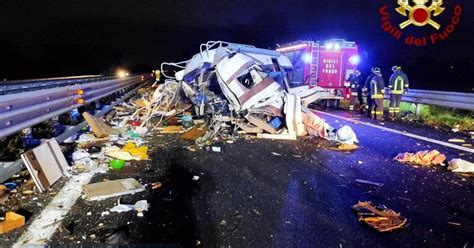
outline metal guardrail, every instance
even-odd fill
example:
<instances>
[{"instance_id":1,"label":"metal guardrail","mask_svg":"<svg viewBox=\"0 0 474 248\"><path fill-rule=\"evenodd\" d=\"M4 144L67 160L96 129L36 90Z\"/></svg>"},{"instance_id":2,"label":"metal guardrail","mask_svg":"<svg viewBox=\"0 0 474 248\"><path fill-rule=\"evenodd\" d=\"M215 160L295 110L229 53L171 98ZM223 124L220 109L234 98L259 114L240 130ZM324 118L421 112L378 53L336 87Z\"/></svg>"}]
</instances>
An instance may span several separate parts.
<instances>
[{"instance_id":1,"label":"metal guardrail","mask_svg":"<svg viewBox=\"0 0 474 248\"><path fill-rule=\"evenodd\" d=\"M449 108L465 110L474 111L474 93L449 92L443 91L417 90L415 89L411 89L402 97L402 101L407 102L418 104L422 104L440 106Z\"/></svg>"},{"instance_id":2,"label":"metal guardrail","mask_svg":"<svg viewBox=\"0 0 474 248\"><path fill-rule=\"evenodd\" d=\"M0 81L0 95L4 95L22 92L38 90L42 89L53 88L91 82L102 81L114 79L116 77L106 77L99 75L87 75L83 76L63 77L57 78L33 79L22 80L4 81Z\"/></svg>"},{"instance_id":3,"label":"metal guardrail","mask_svg":"<svg viewBox=\"0 0 474 248\"><path fill-rule=\"evenodd\" d=\"M47 89L38 90L0 96L0 138L8 136L23 129L40 123L58 115L65 113L83 105L94 101L131 86L143 80L143 76L134 76L136 77L121 78L89 83L84 83Z\"/></svg>"},{"instance_id":4,"label":"metal guardrail","mask_svg":"<svg viewBox=\"0 0 474 248\"><path fill-rule=\"evenodd\" d=\"M20 158L19 160L11 162L0 162L0 184L7 180L14 175L21 171L23 167L23 162ZM116 106L123 102L126 99L130 97L140 88L144 86L150 82L146 81L133 89L127 92L126 94L112 102L107 106L103 109L95 114L95 117L99 118L105 115L109 112ZM59 144L63 142L67 139L81 130L88 125L86 121L83 122L68 130L55 138Z\"/></svg>"}]
</instances>

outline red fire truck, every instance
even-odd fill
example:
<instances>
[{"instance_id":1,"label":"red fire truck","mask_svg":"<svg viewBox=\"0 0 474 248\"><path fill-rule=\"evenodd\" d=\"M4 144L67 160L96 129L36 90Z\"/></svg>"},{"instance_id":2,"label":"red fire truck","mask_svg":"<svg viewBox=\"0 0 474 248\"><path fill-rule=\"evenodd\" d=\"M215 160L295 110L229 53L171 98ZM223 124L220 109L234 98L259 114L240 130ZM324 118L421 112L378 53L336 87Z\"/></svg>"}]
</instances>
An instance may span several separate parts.
<instances>
[{"instance_id":1,"label":"red fire truck","mask_svg":"<svg viewBox=\"0 0 474 248\"><path fill-rule=\"evenodd\" d=\"M330 90L331 94L327 99L339 100L345 98L350 98L350 90L347 80L350 74L354 73L360 61L360 57L358 53L358 47L356 43L344 40L330 40L325 42L317 41L298 41L283 45L276 49L279 52L288 57L293 64L294 68L289 74L291 88L303 85L309 85L310 88L317 86Z\"/></svg>"}]
</instances>

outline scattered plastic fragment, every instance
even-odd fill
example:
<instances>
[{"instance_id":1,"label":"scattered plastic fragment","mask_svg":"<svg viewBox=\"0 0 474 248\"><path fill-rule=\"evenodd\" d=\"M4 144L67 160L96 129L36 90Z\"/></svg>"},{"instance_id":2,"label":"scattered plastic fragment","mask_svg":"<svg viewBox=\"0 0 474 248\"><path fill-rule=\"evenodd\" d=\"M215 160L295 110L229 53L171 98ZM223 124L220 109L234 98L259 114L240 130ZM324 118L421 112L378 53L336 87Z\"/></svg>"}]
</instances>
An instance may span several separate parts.
<instances>
[{"instance_id":1,"label":"scattered plastic fragment","mask_svg":"<svg viewBox=\"0 0 474 248\"><path fill-rule=\"evenodd\" d=\"M147 201L148 200L143 200L137 201L134 205L126 204L121 204L120 201L120 197L118 200L118 204L109 210L112 212L118 212L118 213L130 211L135 210L139 212L148 211L148 209L150 205Z\"/></svg>"},{"instance_id":2,"label":"scattered plastic fragment","mask_svg":"<svg viewBox=\"0 0 474 248\"><path fill-rule=\"evenodd\" d=\"M75 161L86 159L91 157L90 153L86 152L88 151L80 150L78 150L72 153L72 160Z\"/></svg>"},{"instance_id":3,"label":"scattered plastic fragment","mask_svg":"<svg viewBox=\"0 0 474 248\"><path fill-rule=\"evenodd\" d=\"M148 128L146 127L136 127L135 129L135 133L138 134L138 135L143 137L148 131Z\"/></svg>"},{"instance_id":4,"label":"scattered plastic fragment","mask_svg":"<svg viewBox=\"0 0 474 248\"><path fill-rule=\"evenodd\" d=\"M454 159L448 162L448 170L458 173L474 173L474 163L472 163L462 159Z\"/></svg>"},{"instance_id":5,"label":"scattered plastic fragment","mask_svg":"<svg viewBox=\"0 0 474 248\"><path fill-rule=\"evenodd\" d=\"M465 143L465 140L461 139L449 139L448 142L455 143Z\"/></svg>"},{"instance_id":6,"label":"scattered plastic fragment","mask_svg":"<svg viewBox=\"0 0 474 248\"><path fill-rule=\"evenodd\" d=\"M381 187L384 185L384 184L371 181L367 180L359 179L354 180L359 183L367 184L376 186Z\"/></svg>"},{"instance_id":7,"label":"scattered plastic fragment","mask_svg":"<svg viewBox=\"0 0 474 248\"><path fill-rule=\"evenodd\" d=\"M196 175L194 176L193 176L192 180L196 181L199 180L200 177Z\"/></svg>"},{"instance_id":8,"label":"scattered plastic fragment","mask_svg":"<svg viewBox=\"0 0 474 248\"><path fill-rule=\"evenodd\" d=\"M359 143L355 133L351 127L346 125L337 130L336 133L337 141L342 143L345 144L350 144Z\"/></svg>"},{"instance_id":9,"label":"scattered plastic fragment","mask_svg":"<svg viewBox=\"0 0 474 248\"><path fill-rule=\"evenodd\" d=\"M3 234L9 232L22 226L25 225L25 217L16 213L12 212L7 212L4 221L0 222L0 234Z\"/></svg>"},{"instance_id":10,"label":"scattered plastic fragment","mask_svg":"<svg viewBox=\"0 0 474 248\"><path fill-rule=\"evenodd\" d=\"M354 151L358 149L359 148L358 145L354 144L347 144L343 143L341 144L340 144L336 147L330 147L331 150L342 151L346 151L346 152L350 151Z\"/></svg>"},{"instance_id":11,"label":"scattered plastic fragment","mask_svg":"<svg viewBox=\"0 0 474 248\"><path fill-rule=\"evenodd\" d=\"M145 190L145 187L136 180L132 178L128 178L126 179L122 179L90 184L84 186L84 191L89 200L99 200L106 199L112 197L130 194L140 192Z\"/></svg>"},{"instance_id":12,"label":"scattered plastic fragment","mask_svg":"<svg viewBox=\"0 0 474 248\"><path fill-rule=\"evenodd\" d=\"M9 199L9 193L6 191L8 191L6 186L2 185L0 185L0 204L1 204L5 202Z\"/></svg>"},{"instance_id":13,"label":"scattered plastic fragment","mask_svg":"<svg viewBox=\"0 0 474 248\"><path fill-rule=\"evenodd\" d=\"M159 189L162 185L162 183L160 182L154 182L156 183L152 183L152 189Z\"/></svg>"},{"instance_id":14,"label":"scattered plastic fragment","mask_svg":"<svg viewBox=\"0 0 474 248\"><path fill-rule=\"evenodd\" d=\"M11 191L17 188L18 185L16 183L12 182L6 182L8 183L4 183L3 186L6 187L8 191Z\"/></svg>"},{"instance_id":15,"label":"scattered plastic fragment","mask_svg":"<svg viewBox=\"0 0 474 248\"><path fill-rule=\"evenodd\" d=\"M407 219L399 213L384 206L375 207L371 202L360 202L351 207L356 213L358 217L358 220L364 222L373 228L380 232L385 232L403 228L407 225Z\"/></svg>"},{"instance_id":16,"label":"scattered plastic fragment","mask_svg":"<svg viewBox=\"0 0 474 248\"><path fill-rule=\"evenodd\" d=\"M273 155L278 156L283 156L281 154L274 152L272 152Z\"/></svg>"},{"instance_id":17,"label":"scattered plastic fragment","mask_svg":"<svg viewBox=\"0 0 474 248\"><path fill-rule=\"evenodd\" d=\"M137 147L136 143L132 142L128 142L121 150L129 153L137 160L144 160L148 159L148 153L147 155L148 149L148 147L146 146L141 146Z\"/></svg>"},{"instance_id":18,"label":"scattered plastic fragment","mask_svg":"<svg viewBox=\"0 0 474 248\"><path fill-rule=\"evenodd\" d=\"M115 170L119 170L123 169L123 168L125 164L125 160L117 159L113 159L109 161L109 164L111 168Z\"/></svg>"},{"instance_id":19,"label":"scattered plastic fragment","mask_svg":"<svg viewBox=\"0 0 474 248\"><path fill-rule=\"evenodd\" d=\"M130 160L134 160L135 158L128 152L123 151L119 150L110 150L105 153L105 154L110 157L122 160L128 161Z\"/></svg>"},{"instance_id":20,"label":"scattered plastic fragment","mask_svg":"<svg viewBox=\"0 0 474 248\"><path fill-rule=\"evenodd\" d=\"M425 151L420 151L414 154L415 153L401 153L397 155L394 159L400 162L409 164L414 165L428 166L437 165L442 165L446 159L445 155L436 150L432 150L432 151L427 150Z\"/></svg>"}]
</instances>

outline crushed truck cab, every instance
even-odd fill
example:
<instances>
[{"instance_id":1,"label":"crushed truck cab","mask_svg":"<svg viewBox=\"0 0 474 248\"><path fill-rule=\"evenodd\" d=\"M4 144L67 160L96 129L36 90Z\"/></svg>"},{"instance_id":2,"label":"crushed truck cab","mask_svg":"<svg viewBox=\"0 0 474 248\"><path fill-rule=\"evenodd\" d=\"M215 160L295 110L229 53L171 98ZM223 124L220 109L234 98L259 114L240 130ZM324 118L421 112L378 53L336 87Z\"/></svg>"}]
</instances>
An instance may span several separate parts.
<instances>
[{"instance_id":1,"label":"crushed truck cab","mask_svg":"<svg viewBox=\"0 0 474 248\"><path fill-rule=\"evenodd\" d=\"M335 130L305 107L310 103L316 101L322 97L329 97L330 92L326 89L319 87L310 87L306 84L299 87L292 87L289 75L295 69L289 58L277 51L257 48L253 46L219 41L210 41L200 46L200 51L189 60L176 63L162 63L161 71L165 72L165 66L172 66L182 69L173 76L162 74L169 79L158 90L157 99L165 98L160 94L169 94L169 89L179 85L186 97L190 99L198 116L210 116L210 133L205 135L203 139L208 140L224 126L223 122L228 122L239 128L242 132L255 134L263 138L296 140L297 136L303 136L309 132L324 138L338 140ZM172 97L177 96L174 92ZM303 124L306 120L308 125Z\"/></svg>"}]
</instances>

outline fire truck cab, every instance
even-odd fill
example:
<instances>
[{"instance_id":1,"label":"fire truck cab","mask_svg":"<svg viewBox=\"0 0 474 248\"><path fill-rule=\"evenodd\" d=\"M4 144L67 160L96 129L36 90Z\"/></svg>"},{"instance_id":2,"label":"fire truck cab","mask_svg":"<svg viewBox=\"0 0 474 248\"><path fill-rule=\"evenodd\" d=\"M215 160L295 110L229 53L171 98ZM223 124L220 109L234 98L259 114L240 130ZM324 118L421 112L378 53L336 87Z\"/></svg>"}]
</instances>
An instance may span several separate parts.
<instances>
[{"instance_id":1,"label":"fire truck cab","mask_svg":"<svg viewBox=\"0 0 474 248\"><path fill-rule=\"evenodd\" d=\"M344 40L330 40L325 42L317 41L297 41L278 47L276 50L289 58L292 63L294 68L290 71L288 71L288 75L291 88L308 85L309 88L320 87L329 91L329 94L323 100L334 100L337 104L341 99L350 98L350 91L348 79L350 75L356 70L361 58L358 53L358 47L356 43ZM330 101L325 101L329 104Z\"/></svg>"}]
</instances>

